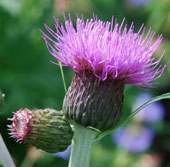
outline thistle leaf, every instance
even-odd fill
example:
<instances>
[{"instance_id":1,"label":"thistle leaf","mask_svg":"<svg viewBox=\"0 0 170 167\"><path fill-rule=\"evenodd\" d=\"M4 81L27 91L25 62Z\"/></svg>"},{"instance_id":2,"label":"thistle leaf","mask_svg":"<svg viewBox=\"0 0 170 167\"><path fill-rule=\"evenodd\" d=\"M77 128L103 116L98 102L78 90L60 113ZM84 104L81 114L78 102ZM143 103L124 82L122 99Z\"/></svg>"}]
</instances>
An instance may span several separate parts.
<instances>
[{"instance_id":1,"label":"thistle leaf","mask_svg":"<svg viewBox=\"0 0 170 167\"><path fill-rule=\"evenodd\" d=\"M163 94L159 96L154 97L150 100L142 105L134 111L126 118L118 123L117 126L112 129L108 130L103 133L100 133L98 137L97 136L96 140L100 140L101 139L105 136L111 133L115 130L122 126L130 121L133 117L134 116L140 111L144 108L150 104L160 100L166 99L170 99L170 93L165 93L167 94Z\"/></svg>"}]
</instances>

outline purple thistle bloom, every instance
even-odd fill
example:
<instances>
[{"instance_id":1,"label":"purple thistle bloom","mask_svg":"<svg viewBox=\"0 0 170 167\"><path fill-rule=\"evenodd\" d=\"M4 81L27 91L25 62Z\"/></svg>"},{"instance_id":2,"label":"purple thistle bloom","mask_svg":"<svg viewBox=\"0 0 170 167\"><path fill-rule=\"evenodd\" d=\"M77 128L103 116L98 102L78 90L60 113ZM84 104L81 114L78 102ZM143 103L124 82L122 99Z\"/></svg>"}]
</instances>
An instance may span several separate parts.
<instances>
[{"instance_id":1,"label":"purple thistle bloom","mask_svg":"<svg viewBox=\"0 0 170 167\"><path fill-rule=\"evenodd\" d=\"M112 135L113 139L116 144L117 145L122 148L129 152L136 153L143 152L147 150L151 145L153 141L154 135L154 131L152 129L144 127L140 127L140 130L133 129L127 128L122 128L118 130Z\"/></svg>"},{"instance_id":2,"label":"purple thistle bloom","mask_svg":"<svg viewBox=\"0 0 170 167\"><path fill-rule=\"evenodd\" d=\"M10 125L8 125L10 132L9 134L19 142L21 143L22 142L28 138L28 134L30 133L31 123L32 117L33 119L33 115L31 111L32 110L30 110L26 108L27 109L21 109L15 113L14 112L14 116L13 118L9 118L7 119L12 121L12 124Z\"/></svg>"},{"instance_id":3,"label":"purple thistle bloom","mask_svg":"<svg viewBox=\"0 0 170 167\"><path fill-rule=\"evenodd\" d=\"M58 20L55 19L56 24L55 25L56 31L54 31L45 24L45 29L49 32L50 36L41 31L49 52L58 60L63 63L63 65L71 67L74 71L76 73L65 97L63 105L63 110L65 117L74 121L86 127L90 126L98 129L102 131L112 128L119 122L122 115L123 93L125 84L131 84L146 87L155 87L153 81L161 77L168 63L162 67L159 65L164 53L156 62L153 55L160 44L162 40L162 35L158 36L154 43L151 43L155 33L150 30L144 38L145 29L143 24L137 33L134 33L134 27L133 22L128 30L127 25L125 25L123 29L125 18L120 25L120 27L116 20L114 25L113 17L111 22L104 22L100 20L94 15L92 19L84 21L83 16L81 18L77 17L76 28L74 28L70 15L68 21L64 15L65 21L65 29L62 24L60 25Z\"/></svg>"},{"instance_id":4,"label":"purple thistle bloom","mask_svg":"<svg viewBox=\"0 0 170 167\"><path fill-rule=\"evenodd\" d=\"M41 31L49 52L58 60L63 63L63 65L71 67L76 73L80 73L82 71L88 71L96 77L103 81L110 79L113 80L121 80L125 84L132 84L147 87L153 87L153 83L151 82L159 78L163 73L168 63L161 68L160 62L163 56L165 51L163 53L161 57L156 61L153 55L160 44L162 40L162 35L158 36L155 42L151 43L155 33L150 30L147 34L143 40L145 29L143 24L138 32L134 34L134 27L133 22L128 30L127 25L123 26L125 18L120 25L115 20L115 24L113 27L113 17L111 22L105 22L98 20L96 16L89 20L85 22L83 18L77 17L76 28L74 27L69 14L69 20L65 19L65 29L63 24L59 25L59 21L55 19L56 24L55 25L56 31L54 31L45 24L45 27L49 33L53 37L50 37Z\"/></svg>"},{"instance_id":5,"label":"purple thistle bloom","mask_svg":"<svg viewBox=\"0 0 170 167\"><path fill-rule=\"evenodd\" d=\"M143 109L138 113L134 116L134 120L135 119L143 121L152 123L156 123L162 121L165 115L165 111L163 107L160 102L155 102L151 104ZM138 108L140 106L151 99L152 97L153 96L149 93L141 93L137 98L136 103L135 101L134 109Z\"/></svg>"}]
</instances>

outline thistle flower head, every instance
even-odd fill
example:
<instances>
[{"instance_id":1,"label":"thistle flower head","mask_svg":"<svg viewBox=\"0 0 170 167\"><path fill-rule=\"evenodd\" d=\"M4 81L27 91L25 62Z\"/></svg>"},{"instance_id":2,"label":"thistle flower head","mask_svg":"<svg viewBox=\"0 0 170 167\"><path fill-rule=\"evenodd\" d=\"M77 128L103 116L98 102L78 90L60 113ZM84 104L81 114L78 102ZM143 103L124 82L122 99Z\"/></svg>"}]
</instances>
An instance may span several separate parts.
<instances>
[{"instance_id":1,"label":"thistle flower head","mask_svg":"<svg viewBox=\"0 0 170 167\"><path fill-rule=\"evenodd\" d=\"M154 83L151 82L160 77L166 68L167 64L161 67L160 62L164 54L156 61L153 55L160 44L162 40L162 35L158 36L155 42L151 42L155 33L150 30L144 38L145 29L143 24L137 33L134 32L133 22L128 30L127 25L123 26L125 18L120 25L115 21L115 25L113 27L114 19L110 22L104 22L100 20L95 16L91 19L86 21L82 18L77 17L76 26L74 27L69 14L69 19L67 20L65 16L65 27L59 24L59 21L55 19L56 24L55 25L56 31L54 31L45 25L46 30L49 32L49 36L41 31L49 52L58 60L63 63L63 65L71 67L74 70L75 74L74 78L69 88L64 100L63 107L64 115L68 118L86 127L90 126L103 131L114 127L119 122L122 115L123 93L125 84L131 84L146 87L153 87Z\"/></svg>"},{"instance_id":2,"label":"thistle flower head","mask_svg":"<svg viewBox=\"0 0 170 167\"><path fill-rule=\"evenodd\" d=\"M72 139L73 133L71 128L69 124L63 117L63 116L60 111L57 111L52 109L48 109L40 110L42 109L34 110L24 109L20 109L20 110L16 112L11 120L12 124L8 126L10 131L10 135L14 138L21 143L22 142L29 144L27 145L32 145L43 150L47 152L54 153L64 151L70 144Z\"/></svg>"},{"instance_id":3,"label":"thistle flower head","mask_svg":"<svg viewBox=\"0 0 170 167\"><path fill-rule=\"evenodd\" d=\"M59 20L55 20L56 24L55 25L56 31L52 31L46 24L45 27L49 33L49 36L43 32L43 37L46 43L47 47L49 51L55 58L63 63L63 65L73 68L76 73L84 72L86 71L102 81L109 80L121 80L125 84L132 84L147 87L153 87L153 81L159 78L162 74L167 65L167 64L161 67L160 62L164 54L156 61L153 55L160 44L162 40L162 35L158 36L155 42L152 41L154 37L155 33L150 30L144 38L145 29L143 24L137 33L134 32L134 27L133 22L128 30L127 25L123 26L125 18L120 25L115 20L115 24L113 27L113 18L111 22L104 22L100 20L95 16L91 19L86 21L82 18L77 17L76 28L74 27L69 14L69 20L65 19L65 27L57 21Z\"/></svg>"},{"instance_id":4,"label":"thistle flower head","mask_svg":"<svg viewBox=\"0 0 170 167\"><path fill-rule=\"evenodd\" d=\"M30 110L26 108L27 109L21 109L15 113L14 114L13 118L12 119L8 119L12 121L12 124L7 126L9 127L11 132L10 131L10 135L14 138L16 138L17 141L22 142L27 139L28 135L30 131L31 123L32 117L33 119L33 115L31 111L32 110Z\"/></svg>"}]
</instances>

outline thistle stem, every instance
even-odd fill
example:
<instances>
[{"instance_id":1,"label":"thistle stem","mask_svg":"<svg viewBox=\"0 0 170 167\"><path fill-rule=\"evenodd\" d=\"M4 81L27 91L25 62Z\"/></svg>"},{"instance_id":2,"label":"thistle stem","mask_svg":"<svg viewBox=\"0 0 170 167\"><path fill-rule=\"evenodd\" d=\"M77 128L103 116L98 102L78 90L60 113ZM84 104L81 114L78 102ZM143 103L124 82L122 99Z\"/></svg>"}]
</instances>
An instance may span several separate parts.
<instances>
[{"instance_id":1,"label":"thistle stem","mask_svg":"<svg viewBox=\"0 0 170 167\"><path fill-rule=\"evenodd\" d=\"M66 95L67 92L67 88L65 80L64 73L62 65L62 64L59 60L60 67L59 65L60 69L62 78L65 92Z\"/></svg>"},{"instance_id":2,"label":"thistle stem","mask_svg":"<svg viewBox=\"0 0 170 167\"><path fill-rule=\"evenodd\" d=\"M83 127L79 125L75 124L74 127L74 135L72 141L72 147L71 154L69 162L69 167L89 167L90 163L91 155L93 146L95 142L95 139L99 132L96 131L88 128Z\"/></svg>"},{"instance_id":3,"label":"thistle stem","mask_svg":"<svg viewBox=\"0 0 170 167\"><path fill-rule=\"evenodd\" d=\"M1 135L0 133L0 159L2 162L4 166L5 167L15 167L15 165L11 157L5 144Z\"/></svg>"}]
</instances>

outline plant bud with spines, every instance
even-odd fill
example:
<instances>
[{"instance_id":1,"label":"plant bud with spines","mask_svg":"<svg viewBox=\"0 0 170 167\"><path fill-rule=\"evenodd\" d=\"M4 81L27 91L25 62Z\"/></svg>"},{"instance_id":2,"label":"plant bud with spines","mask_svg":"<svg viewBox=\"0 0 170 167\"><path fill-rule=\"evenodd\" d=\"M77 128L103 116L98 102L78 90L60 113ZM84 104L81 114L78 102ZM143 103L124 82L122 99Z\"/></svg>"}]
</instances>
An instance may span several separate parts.
<instances>
[{"instance_id":1,"label":"plant bud with spines","mask_svg":"<svg viewBox=\"0 0 170 167\"><path fill-rule=\"evenodd\" d=\"M14 122L9 126L11 133L10 133L12 137L17 139L17 141L27 143L28 145L32 145L47 152L52 153L60 152L65 150L71 143L72 137L73 137L73 133L71 128L68 122L64 119L61 111L59 111L52 109L43 109L45 110L40 109L32 110L32 111L28 109L20 109L20 110L15 113L14 112L14 117L10 120Z\"/></svg>"}]
</instances>

